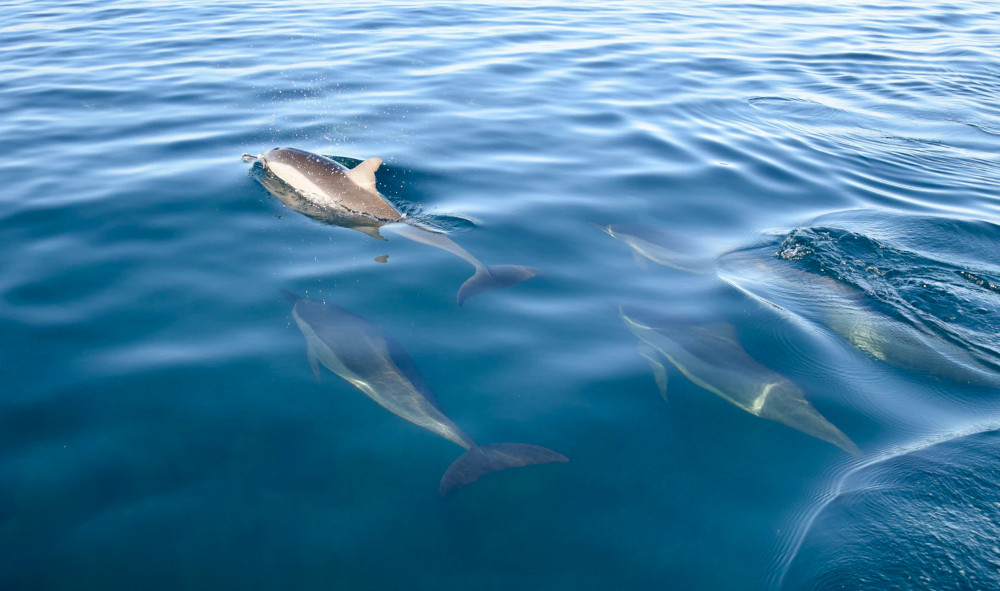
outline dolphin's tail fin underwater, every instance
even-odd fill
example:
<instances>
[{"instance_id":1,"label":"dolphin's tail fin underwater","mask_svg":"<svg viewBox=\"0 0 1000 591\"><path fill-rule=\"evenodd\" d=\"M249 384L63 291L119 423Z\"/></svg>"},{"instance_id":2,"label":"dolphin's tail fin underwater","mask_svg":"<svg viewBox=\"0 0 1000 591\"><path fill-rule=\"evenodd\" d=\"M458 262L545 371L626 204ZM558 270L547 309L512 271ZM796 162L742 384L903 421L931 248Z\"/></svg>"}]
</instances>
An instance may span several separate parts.
<instances>
[{"instance_id":1,"label":"dolphin's tail fin underwater","mask_svg":"<svg viewBox=\"0 0 1000 591\"><path fill-rule=\"evenodd\" d=\"M442 477L439 489L442 496L447 497L460 487L474 482L484 475L510 468L557 462L568 462L568 458L558 453L543 447L529 444L513 443L497 443L473 447L453 462Z\"/></svg>"},{"instance_id":2,"label":"dolphin's tail fin underwater","mask_svg":"<svg viewBox=\"0 0 1000 591\"><path fill-rule=\"evenodd\" d=\"M460 306L472 296L497 289L508 287L535 276L541 274L541 270L533 267L514 265L499 265L487 266L479 264L476 268L475 274L471 277L458 289L457 301Z\"/></svg>"}]
</instances>

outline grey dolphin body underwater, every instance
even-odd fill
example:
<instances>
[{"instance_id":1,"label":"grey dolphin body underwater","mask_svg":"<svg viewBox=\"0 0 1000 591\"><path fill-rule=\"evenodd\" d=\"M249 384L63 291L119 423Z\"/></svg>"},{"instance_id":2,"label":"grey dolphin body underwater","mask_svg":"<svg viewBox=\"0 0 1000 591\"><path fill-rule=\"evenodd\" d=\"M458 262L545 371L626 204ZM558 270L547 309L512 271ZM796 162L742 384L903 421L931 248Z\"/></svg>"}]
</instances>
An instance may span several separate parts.
<instances>
[{"instance_id":1,"label":"grey dolphin body underwater","mask_svg":"<svg viewBox=\"0 0 1000 591\"><path fill-rule=\"evenodd\" d=\"M703 255L690 252L695 249L689 244L685 244L685 240L691 240L687 237L673 240L674 244L666 243L672 236L653 227L639 224L627 224L605 225L593 224L598 228L613 238L621 241L633 249L633 257L641 267L646 259L661 265L694 274L706 274L712 270L712 259Z\"/></svg>"},{"instance_id":2,"label":"grey dolphin body underwater","mask_svg":"<svg viewBox=\"0 0 1000 591\"><path fill-rule=\"evenodd\" d=\"M459 305L472 296L485 292L514 285L539 274L539 269L517 265L485 265L443 233L413 224L376 190L375 173L383 161L378 158L371 158L350 169L329 158L294 148L275 148L257 156L243 154L244 161L258 163L274 177L265 176L261 181L265 188L288 206L308 216L338 225L358 230L378 239L384 240L378 229L391 224L393 232L407 239L444 250L461 258L473 266L476 272L460 287L457 297Z\"/></svg>"},{"instance_id":3,"label":"grey dolphin body underwater","mask_svg":"<svg viewBox=\"0 0 1000 591\"><path fill-rule=\"evenodd\" d=\"M963 383L996 387L1000 382L1000 376L983 361L954 343L877 310L866 302L866 293L827 277L792 267L780 258L762 256L760 249L730 252L720 258L717 276L732 287L759 302L794 318L799 314L814 318L859 350L874 359L926 376Z\"/></svg>"},{"instance_id":4,"label":"grey dolphin body underwater","mask_svg":"<svg viewBox=\"0 0 1000 591\"><path fill-rule=\"evenodd\" d=\"M852 454L860 453L857 446L813 407L791 381L754 360L737 342L732 328L729 324L678 327L672 331L654 328L621 311L621 317L627 328L641 341L660 353L692 382L756 416L781 423L814 437L833 444ZM657 373L657 382L661 383L661 394L665 393L665 372L662 377Z\"/></svg>"},{"instance_id":5,"label":"grey dolphin body underwater","mask_svg":"<svg viewBox=\"0 0 1000 591\"><path fill-rule=\"evenodd\" d=\"M597 226L597 227L632 248L634 255L674 269L696 274L713 274L719 280L766 307L776 310L793 321L815 322L827 327L857 349L875 359L922 374L964 383L992 386L1000 385L1000 377L990 363L947 340L877 310L868 303L864 292L824 276L799 268L776 256L770 244L746 246L711 256L701 256L696 248L683 249L683 241L663 242L670 237L654 228L638 225ZM650 360L659 383L665 380L654 362ZM650 359L644 348L641 354Z\"/></svg>"},{"instance_id":6,"label":"grey dolphin body underwater","mask_svg":"<svg viewBox=\"0 0 1000 591\"><path fill-rule=\"evenodd\" d=\"M321 365L343 378L387 410L468 450L452 463L440 481L439 492L447 497L461 486L472 483L484 475L509 468L547 463L568 461L565 456L541 446L517 443L502 443L479 445L460 429L438 406L406 352L392 337L365 320L333 304L301 297L283 290L284 295L293 303L292 315L306 339L308 359L312 369L318 378Z\"/></svg>"}]
</instances>

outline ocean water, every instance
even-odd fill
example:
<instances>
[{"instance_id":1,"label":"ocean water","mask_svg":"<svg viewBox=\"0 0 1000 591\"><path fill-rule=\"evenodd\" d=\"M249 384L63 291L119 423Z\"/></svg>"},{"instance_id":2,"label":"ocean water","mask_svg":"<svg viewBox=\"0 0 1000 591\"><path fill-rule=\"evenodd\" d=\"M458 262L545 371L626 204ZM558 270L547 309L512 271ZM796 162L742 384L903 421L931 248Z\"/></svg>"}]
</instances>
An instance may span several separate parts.
<instances>
[{"instance_id":1,"label":"ocean water","mask_svg":"<svg viewBox=\"0 0 1000 591\"><path fill-rule=\"evenodd\" d=\"M994 589L1000 587L998 434L1000 423L1000 6L993 2L406 3L0 1L0 250L0 589ZM328 302L366 319L399 342L448 416L478 442L522 442L546 446L570 460L491 474L444 500L437 483L461 448L388 412L331 371L314 378L303 338L281 289ZM457 303L456 292L474 269L459 257L386 233L387 241L318 221L286 206L261 184L261 171L240 159L278 146L295 147L351 162L379 156L378 190L411 218L435 226L485 263L537 266L540 276ZM832 427L859 450L853 455L823 439ZM808 413L779 412L774 390ZM649 330L638 340L626 318Z\"/></svg>"}]
</instances>

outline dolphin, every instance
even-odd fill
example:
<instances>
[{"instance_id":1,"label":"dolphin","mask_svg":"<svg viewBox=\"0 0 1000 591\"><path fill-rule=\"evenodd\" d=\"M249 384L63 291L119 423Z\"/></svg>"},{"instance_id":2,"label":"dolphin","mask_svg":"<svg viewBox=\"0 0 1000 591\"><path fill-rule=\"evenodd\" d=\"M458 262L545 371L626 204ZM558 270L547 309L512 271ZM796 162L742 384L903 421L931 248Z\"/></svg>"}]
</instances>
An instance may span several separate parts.
<instances>
[{"instance_id":1,"label":"dolphin","mask_svg":"<svg viewBox=\"0 0 1000 591\"><path fill-rule=\"evenodd\" d=\"M286 205L314 219L358 230L380 240L385 240L378 230L389 225L394 232L407 239L444 250L461 258L473 266L476 272L458 289L457 300L459 306L474 295L516 284L539 274L539 269L517 265L485 265L443 233L414 223L408 219L377 191L375 173L383 161L379 158L370 158L350 169L332 159L298 149L278 147L257 156L243 154L243 161L260 163L266 173L260 181L264 187Z\"/></svg>"},{"instance_id":2,"label":"dolphin","mask_svg":"<svg viewBox=\"0 0 1000 591\"><path fill-rule=\"evenodd\" d=\"M675 245L687 242L642 224L596 226L601 230L631 247L635 258L641 257L665 266L694 274L714 273L715 277L745 295L795 321L817 322L827 327L861 352L877 360L922 374L963 383L992 386L1000 383L994 364L939 336L878 311L868 304L864 292L824 276L796 267L785 260L775 257L771 245L759 245L730 250L712 258L693 255ZM660 372L656 369L657 383L661 381Z\"/></svg>"},{"instance_id":3,"label":"dolphin","mask_svg":"<svg viewBox=\"0 0 1000 591\"><path fill-rule=\"evenodd\" d=\"M447 497L460 487L472 483L487 474L509 468L556 462L568 462L565 456L541 446L518 443L500 443L479 445L466 434L442 411L425 385L422 377L405 351L393 338L369 322L331 303L301 297L288 291L281 291L293 304L292 316L306 338L308 360L314 373L318 378L321 365L346 380L387 410L468 450L452 463L441 479L439 489L441 495Z\"/></svg>"},{"instance_id":4,"label":"dolphin","mask_svg":"<svg viewBox=\"0 0 1000 591\"><path fill-rule=\"evenodd\" d=\"M766 256L767 250L758 248L727 253L720 258L717 275L723 281L747 296L794 318L800 315L817 320L860 351L877 360L927 376L970 384L996 386L1000 381L995 370L972 354L968 349L960 347L948 340L888 315L867 304L864 292L824 276L791 266L779 258Z\"/></svg>"},{"instance_id":5,"label":"dolphin","mask_svg":"<svg viewBox=\"0 0 1000 591\"><path fill-rule=\"evenodd\" d=\"M648 260L663 266L698 275L712 272L714 260L702 254L691 254L684 250L693 250L692 240L685 237L673 237L653 227L641 224L625 224L605 225L593 224L599 229L633 249L633 258L641 267Z\"/></svg>"},{"instance_id":6,"label":"dolphin","mask_svg":"<svg viewBox=\"0 0 1000 591\"><path fill-rule=\"evenodd\" d=\"M668 331L654 328L628 315L620 308L620 315L626 327L641 341L654 348L692 382L756 416L775 421L832 444L852 454L859 454L858 447L836 427L826 419L806 400L800 389L788 379L755 361L738 343L731 325L695 325Z\"/></svg>"}]
</instances>

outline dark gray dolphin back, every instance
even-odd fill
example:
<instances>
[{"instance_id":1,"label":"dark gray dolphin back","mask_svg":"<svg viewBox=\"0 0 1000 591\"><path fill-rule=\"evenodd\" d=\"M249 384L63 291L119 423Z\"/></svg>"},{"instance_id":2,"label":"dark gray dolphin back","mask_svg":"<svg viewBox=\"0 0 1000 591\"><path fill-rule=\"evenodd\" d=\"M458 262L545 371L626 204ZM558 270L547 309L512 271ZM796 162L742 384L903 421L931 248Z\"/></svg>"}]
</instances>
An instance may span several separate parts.
<instances>
[{"instance_id":1,"label":"dark gray dolphin back","mask_svg":"<svg viewBox=\"0 0 1000 591\"><path fill-rule=\"evenodd\" d=\"M266 164L279 163L295 167L304 171L315 171L322 170L327 173L334 172L347 173L347 167L332 159L316 154L295 148L286 148L276 147L262 154L261 158Z\"/></svg>"}]
</instances>

